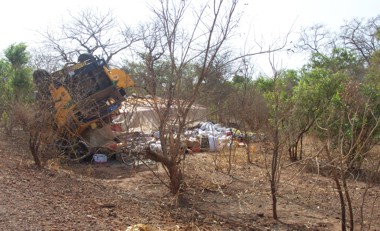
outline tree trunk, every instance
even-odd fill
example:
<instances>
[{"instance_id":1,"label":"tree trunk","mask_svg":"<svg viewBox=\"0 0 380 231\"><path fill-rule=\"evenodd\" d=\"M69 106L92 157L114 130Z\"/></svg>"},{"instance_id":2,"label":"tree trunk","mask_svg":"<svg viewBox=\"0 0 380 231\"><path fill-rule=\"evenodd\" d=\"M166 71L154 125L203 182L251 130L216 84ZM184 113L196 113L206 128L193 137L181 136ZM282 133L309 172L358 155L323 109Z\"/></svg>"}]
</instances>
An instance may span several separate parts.
<instances>
[{"instance_id":1,"label":"tree trunk","mask_svg":"<svg viewBox=\"0 0 380 231\"><path fill-rule=\"evenodd\" d=\"M332 170L334 182L335 181L339 196L341 208L341 225L342 231L346 231L346 216L345 201L341 185L339 181L337 170L337 166L333 166L333 172ZM326 153L328 158L331 163L333 160L333 159L330 154L329 144L328 146L327 144Z\"/></svg>"},{"instance_id":2,"label":"tree trunk","mask_svg":"<svg viewBox=\"0 0 380 231\"><path fill-rule=\"evenodd\" d=\"M300 155L300 160L304 159L303 158L303 136L301 136L300 141L300 154L299 157Z\"/></svg>"},{"instance_id":3,"label":"tree trunk","mask_svg":"<svg viewBox=\"0 0 380 231\"><path fill-rule=\"evenodd\" d=\"M272 178L270 183L271 187L272 203L272 214L274 219L276 220L278 219L277 210L277 205L276 188L276 181L273 176L272 174Z\"/></svg>"},{"instance_id":4,"label":"tree trunk","mask_svg":"<svg viewBox=\"0 0 380 231\"><path fill-rule=\"evenodd\" d=\"M168 168L170 180L170 190L173 195L177 195L180 191L183 180L183 175L181 169L179 169L178 165L174 163L171 163L165 166Z\"/></svg>"},{"instance_id":5,"label":"tree trunk","mask_svg":"<svg viewBox=\"0 0 380 231\"><path fill-rule=\"evenodd\" d=\"M336 166L333 171L334 172L333 177L336 184L339 196L341 207L341 219L342 219L341 223L342 231L346 231L346 217L345 202L344 197L340 183L336 172Z\"/></svg>"},{"instance_id":6,"label":"tree trunk","mask_svg":"<svg viewBox=\"0 0 380 231\"><path fill-rule=\"evenodd\" d=\"M247 163L252 164L251 153L250 146L251 148L251 142L249 141L251 141L248 136L248 134L245 128L245 125L244 128L244 141L246 144L246 151L247 159Z\"/></svg>"},{"instance_id":7,"label":"tree trunk","mask_svg":"<svg viewBox=\"0 0 380 231\"><path fill-rule=\"evenodd\" d=\"M251 144L248 140L247 142L246 147L247 161L247 163L252 164L251 152L250 148L251 150Z\"/></svg>"},{"instance_id":8,"label":"tree trunk","mask_svg":"<svg viewBox=\"0 0 380 231\"><path fill-rule=\"evenodd\" d=\"M278 219L277 210L277 183L278 165L279 149L279 145L278 130L275 131L274 143L274 147L272 159L271 178L270 183L272 199L272 208L273 218L277 220Z\"/></svg>"},{"instance_id":9,"label":"tree trunk","mask_svg":"<svg viewBox=\"0 0 380 231\"><path fill-rule=\"evenodd\" d=\"M297 151L298 142L293 143L289 144L288 149L290 161L294 162L298 160Z\"/></svg>"},{"instance_id":10,"label":"tree trunk","mask_svg":"<svg viewBox=\"0 0 380 231\"><path fill-rule=\"evenodd\" d=\"M41 139L40 141L41 135L42 134L38 131L34 132L30 132L29 145L31 153L34 159L34 161L38 168L42 168L42 161L38 151L39 150Z\"/></svg>"},{"instance_id":11,"label":"tree trunk","mask_svg":"<svg viewBox=\"0 0 380 231\"><path fill-rule=\"evenodd\" d=\"M350 196L346 181L346 174L342 174L342 176L343 186L347 203L348 207L350 221L350 231L353 231L354 229L354 225L353 210Z\"/></svg>"},{"instance_id":12,"label":"tree trunk","mask_svg":"<svg viewBox=\"0 0 380 231\"><path fill-rule=\"evenodd\" d=\"M231 139L229 147L229 151L228 162L227 174L230 175L232 167L232 151L233 139Z\"/></svg>"}]
</instances>

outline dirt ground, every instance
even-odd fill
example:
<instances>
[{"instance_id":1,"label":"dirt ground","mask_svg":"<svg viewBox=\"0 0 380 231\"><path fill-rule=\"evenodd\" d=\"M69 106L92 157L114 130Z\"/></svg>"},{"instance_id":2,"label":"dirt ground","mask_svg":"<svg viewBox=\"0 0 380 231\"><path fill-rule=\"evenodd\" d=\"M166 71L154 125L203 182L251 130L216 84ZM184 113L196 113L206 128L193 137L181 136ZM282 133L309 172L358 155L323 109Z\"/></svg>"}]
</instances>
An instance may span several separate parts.
<instances>
[{"instance_id":1,"label":"dirt ground","mask_svg":"<svg viewBox=\"0 0 380 231\"><path fill-rule=\"evenodd\" d=\"M281 177L281 183L278 195L278 221L272 219L272 205L266 168L263 162L263 154L258 151L254 155L254 164L246 164L244 157L235 156L230 175L226 174L226 163L222 153L200 153L188 155L184 163L185 180L183 198L180 203L170 195L166 186L167 178L161 166L151 164L151 170L144 165L133 169L115 160L102 164L64 164L52 161L42 170L37 169L31 160L28 148L28 137L19 130L12 138L0 133L0 230L127 230L131 225L145 224L148 230L341 230L340 219L340 203L334 182L329 178L306 170L297 165L284 162ZM380 184L372 184L366 194L364 209L365 230L380 230ZM349 181L355 214L355 230L360 230L360 208L366 183L353 179Z\"/></svg>"}]
</instances>

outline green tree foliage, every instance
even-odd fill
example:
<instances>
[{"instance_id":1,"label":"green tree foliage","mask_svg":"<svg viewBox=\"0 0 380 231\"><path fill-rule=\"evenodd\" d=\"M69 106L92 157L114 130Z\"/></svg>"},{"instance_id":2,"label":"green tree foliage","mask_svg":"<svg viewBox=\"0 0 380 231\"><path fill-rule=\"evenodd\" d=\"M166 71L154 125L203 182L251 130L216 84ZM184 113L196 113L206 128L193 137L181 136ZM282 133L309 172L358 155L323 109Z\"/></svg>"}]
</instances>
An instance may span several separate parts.
<instances>
[{"instance_id":1,"label":"green tree foliage","mask_svg":"<svg viewBox=\"0 0 380 231\"><path fill-rule=\"evenodd\" d=\"M11 73L11 66L9 62L7 60L3 59L1 60L0 61L0 104L3 108L5 104L5 103L9 101L9 99L7 98L11 97L10 85Z\"/></svg>"},{"instance_id":2,"label":"green tree foliage","mask_svg":"<svg viewBox=\"0 0 380 231\"><path fill-rule=\"evenodd\" d=\"M18 44L11 44L4 52L6 58L1 60L0 61L0 102L1 124L5 129L7 133L11 135L13 127L17 125L17 118L20 116L26 116L21 113L16 113L18 106L24 103L32 102L33 98L32 91L33 91L32 78L32 70L27 66L30 55L28 54L26 44L22 43Z\"/></svg>"},{"instance_id":3,"label":"green tree foliage","mask_svg":"<svg viewBox=\"0 0 380 231\"><path fill-rule=\"evenodd\" d=\"M379 50L375 52L374 53L371 58L371 64L368 68L364 81L365 85L366 94L371 94L378 97L380 93L380 50ZM380 38L380 28L379 30L379 40Z\"/></svg>"},{"instance_id":4,"label":"green tree foliage","mask_svg":"<svg viewBox=\"0 0 380 231\"><path fill-rule=\"evenodd\" d=\"M353 72L358 66L358 60L354 53L348 51L348 50L340 48L336 48L332 50L331 54L326 55L319 53L313 53L308 66L312 69L319 68L323 68L333 73L335 73L339 71L349 71L350 74L352 69Z\"/></svg>"},{"instance_id":5,"label":"green tree foliage","mask_svg":"<svg viewBox=\"0 0 380 231\"><path fill-rule=\"evenodd\" d=\"M5 56L11 64L14 69L19 69L21 68L28 63L29 57L29 53L26 51L27 47L25 43L21 43L19 44L13 44L6 48L4 52Z\"/></svg>"},{"instance_id":6,"label":"green tree foliage","mask_svg":"<svg viewBox=\"0 0 380 231\"><path fill-rule=\"evenodd\" d=\"M300 72L300 82L293 94L294 107L292 115L293 122L289 127L302 132L313 132L319 137L323 144L323 149L330 164L333 168L332 175L337 187L341 205L342 230L346 230L348 222L350 229L354 231L354 215L349 192L346 181L348 175L357 172L361 172L362 164L368 157L369 152L374 145L379 143L380 110L379 106L380 58L378 51L380 43L378 37L380 16L366 20L354 19L341 27L339 38L329 33L315 33L305 39L301 45L313 51L309 62ZM327 40L327 44L332 45L332 49L326 51L325 46L319 46L321 39ZM346 209L349 213L349 222L346 217ZM316 32L321 30L317 29L312 31ZM365 224L363 219L361 225Z\"/></svg>"},{"instance_id":7,"label":"green tree foliage","mask_svg":"<svg viewBox=\"0 0 380 231\"><path fill-rule=\"evenodd\" d=\"M269 109L273 112L275 106L273 101L278 101L279 105L278 111L280 111L283 115L281 120L285 120L290 109L292 105L292 101L291 103L293 92L293 88L298 85L298 78L296 74L292 69L288 71L283 71L277 74L277 76L275 79L264 77L259 77L255 82L255 84L262 93L266 100Z\"/></svg>"},{"instance_id":8,"label":"green tree foliage","mask_svg":"<svg viewBox=\"0 0 380 231\"><path fill-rule=\"evenodd\" d=\"M370 71L366 76L363 64L359 60L352 52L342 49L334 49L330 55L314 54L310 61L310 64L303 70L302 77L298 88L296 88L295 94L298 107L297 118L305 118L298 121L304 122L311 118L315 119L319 128L325 128L318 131L319 137L323 140L328 139L334 149L338 152L347 157L346 168L359 168L366 155L376 142L375 135L378 131L378 121L379 115L375 110L378 106L377 94L373 86L373 79L377 72L376 70ZM367 70L376 69L375 64Z\"/></svg>"},{"instance_id":9,"label":"green tree foliage","mask_svg":"<svg viewBox=\"0 0 380 231\"><path fill-rule=\"evenodd\" d=\"M13 44L7 48L4 52L5 56L7 59L3 61L4 65L2 66L8 67L6 73L6 80L8 87L7 96L9 100L14 95L16 101L23 101L30 100L30 94L32 91L32 69L27 66L28 61L30 56L26 49L27 49L27 45L23 43L18 44Z\"/></svg>"},{"instance_id":10,"label":"green tree foliage","mask_svg":"<svg viewBox=\"0 0 380 231\"><path fill-rule=\"evenodd\" d=\"M340 97L339 93L342 87L342 83L346 77L344 75L336 73L332 74L327 70L323 68L313 68L315 69L301 72L301 79L299 85L295 89L293 98L295 105L292 117L295 121L294 126L300 130L305 130L312 126L317 121L324 121L320 116L326 111L333 101L338 102L340 101Z\"/></svg>"}]
</instances>

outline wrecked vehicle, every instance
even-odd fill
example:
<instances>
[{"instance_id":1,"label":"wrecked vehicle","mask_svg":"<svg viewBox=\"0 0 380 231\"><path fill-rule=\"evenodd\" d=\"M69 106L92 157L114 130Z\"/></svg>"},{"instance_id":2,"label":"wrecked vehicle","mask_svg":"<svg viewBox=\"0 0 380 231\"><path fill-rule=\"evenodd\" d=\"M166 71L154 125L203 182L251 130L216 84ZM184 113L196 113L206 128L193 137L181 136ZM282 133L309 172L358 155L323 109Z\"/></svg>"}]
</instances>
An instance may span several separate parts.
<instances>
[{"instance_id":1,"label":"wrecked vehicle","mask_svg":"<svg viewBox=\"0 0 380 231\"><path fill-rule=\"evenodd\" d=\"M41 110L49 112L51 118L44 118L44 123L50 124L50 129L54 136L54 144L59 151L66 154L72 159L79 160L91 156L95 153L108 148L114 152L125 152L127 146L114 136L110 127L113 115L117 114L126 94L128 89L134 86L134 83L130 76L120 69L113 69L109 67L104 59L88 54L83 54L78 57L78 62L74 63L68 63L60 70L50 73L42 69L34 71L33 78L35 84L37 88L36 97Z\"/></svg>"}]
</instances>

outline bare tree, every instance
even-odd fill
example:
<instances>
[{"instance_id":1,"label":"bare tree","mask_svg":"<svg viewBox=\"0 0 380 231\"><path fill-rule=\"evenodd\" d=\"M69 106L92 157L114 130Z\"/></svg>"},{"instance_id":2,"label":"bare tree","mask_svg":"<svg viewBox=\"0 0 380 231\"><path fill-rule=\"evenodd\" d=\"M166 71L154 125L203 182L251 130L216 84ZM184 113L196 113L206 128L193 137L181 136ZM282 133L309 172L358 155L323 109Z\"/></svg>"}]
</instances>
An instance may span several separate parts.
<instances>
[{"instance_id":1,"label":"bare tree","mask_svg":"<svg viewBox=\"0 0 380 231\"><path fill-rule=\"evenodd\" d=\"M370 59L373 52L379 49L380 45L379 41L376 37L376 34L380 25L380 15L366 20L357 18L348 21L340 27L339 35L336 35L325 26L327 25L320 24L316 24L301 30L299 40L295 48L298 51L304 51L321 54L324 54L338 47L344 47L356 53L365 63L369 64L371 60Z\"/></svg>"},{"instance_id":2,"label":"bare tree","mask_svg":"<svg viewBox=\"0 0 380 231\"><path fill-rule=\"evenodd\" d=\"M31 65L34 69L42 69L46 70L50 72L56 70L58 70L61 66L60 57L54 57L49 50L45 47L35 47L37 48L32 48L31 51L32 56L30 61Z\"/></svg>"},{"instance_id":3,"label":"bare tree","mask_svg":"<svg viewBox=\"0 0 380 231\"><path fill-rule=\"evenodd\" d=\"M278 184L280 176L279 168L280 164L281 150L280 133L281 120L280 107L280 103L278 91L274 88L274 99L273 122L273 128L272 134L273 150L270 171L270 186L272 198L272 211L274 219L278 219L277 208L277 196ZM278 80L278 72L274 70L273 82L276 87Z\"/></svg>"},{"instance_id":4,"label":"bare tree","mask_svg":"<svg viewBox=\"0 0 380 231\"><path fill-rule=\"evenodd\" d=\"M165 90L162 100L158 100L152 105L159 117L159 129L162 152L158 153L150 153L153 158L164 164L170 179L170 189L173 194L179 193L183 179L183 173L180 167L180 163L183 159L184 152L181 143L181 136L188 122L187 117L199 94L200 90L202 84L211 72L217 58L222 51L226 41L234 28L238 25L235 16L238 0L228 1L221 0L219 1L208 2L198 11L190 12L190 4L186 1L176 2L168 0L160 0L159 6L152 8L158 24L163 32L161 44L161 47L157 48L156 52L166 51L162 58L167 60L169 65L165 76L166 82L163 86ZM186 71L190 65L197 63L196 71L192 73L192 85L185 85L185 79L189 77ZM183 24L185 16L188 12L193 14L193 24L191 28L187 25Z\"/></svg>"},{"instance_id":5,"label":"bare tree","mask_svg":"<svg viewBox=\"0 0 380 231\"><path fill-rule=\"evenodd\" d=\"M273 74L270 78L265 80L268 87L266 94L266 98L268 106L269 112L268 132L270 143L272 147L272 156L268 161L265 155L265 163L269 180L272 199L272 213L274 219L278 219L277 206L277 196L281 173L281 162L284 144L286 139L284 133L286 129L286 121L289 115L292 104L288 100L290 97L287 90L287 84L284 71L276 69L276 67L274 54L269 54L269 62L271 65Z\"/></svg>"},{"instance_id":6,"label":"bare tree","mask_svg":"<svg viewBox=\"0 0 380 231\"><path fill-rule=\"evenodd\" d=\"M154 96L157 95L158 79L164 68L166 67L164 63L160 62L161 57L165 54L165 47L162 42L163 31L160 30L160 25L157 21L150 24L141 25L139 31L142 38L142 47L137 47L136 52L143 62L145 67L141 76L145 84L145 88L148 93Z\"/></svg>"},{"instance_id":7,"label":"bare tree","mask_svg":"<svg viewBox=\"0 0 380 231\"><path fill-rule=\"evenodd\" d=\"M301 29L300 36L298 43L296 45L295 49L302 52L303 51L315 53L323 54L327 51L329 51L336 47L336 43L334 35L325 25L321 24L317 24L310 26L311 27Z\"/></svg>"},{"instance_id":8,"label":"bare tree","mask_svg":"<svg viewBox=\"0 0 380 231\"><path fill-rule=\"evenodd\" d=\"M160 83L163 90L161 95L162 99L156 98L151 102L159 120L159 129L162 152L151 152L150 157L164 164L170 180L170 189L173 194L179 194L183 180L183 174L180 163L184 158L184 152L181 140L181 135L189 122L188 117L190 111L201 95L201 91L211 76L215 75L219 67L223 68L244 57L278 51L284 48L287 43L285 38L282 44L265 49L259 46L258 52L251 52L224 59L225 55L229 53L227 42L239 24L238 0L223 0L207 1L197 9L188 1L160 0L158 6L152 6L152 10L155 16L154 24L158 26L158 30L151 30L160 38L153 38L145 35L145 50L144 57L149 59L144 61L147 66L148 74L154 79L159 69L149 68L160 62L165 64L164 71L160 77L163 81ZM148 73L152 70L156 73Z\"/></svg>"},{"instance_id":9,"label":"bare tree","mask_svg":"<svg viewBox=\"0 0 380 231\"><path fill-rule=\"evenodd\" d=\"M140 38L134 32L131 28L127 26L121 27L113 16L112 12L102 13L91 9L87 9L75 14L69 13L69 20L66 22L62 22L62 24L58 31L54 30L49 30L41 34L45 40L42 43L45 49L47 49L46 53L50 53L55 61L61 61L65 63L74 61L77 56L82 53L87 53L103 57L106 61L108 63L114 56L127 49Z\"/></svg>"},{"instance_id":10,"label":"bare tree","mask_svg":"<svg viewBox=\"0 0 380 231\"><path fill-rule=\"evenodd\" d=\"M341 27L340 37L344 46L351 50L355 51L365 62L369 64L371 60L370 59L372 55L375 51L380 49L380 41L376 37L376 33L378 32L380 25L380 15L376 16L377 17L370 18L366 21L363 19L354 18Z\"/></svg>"}]
</instances>

